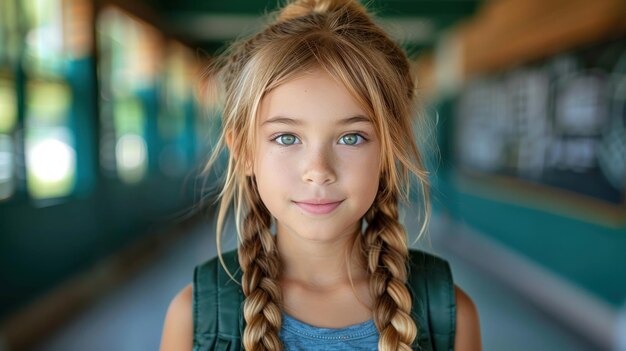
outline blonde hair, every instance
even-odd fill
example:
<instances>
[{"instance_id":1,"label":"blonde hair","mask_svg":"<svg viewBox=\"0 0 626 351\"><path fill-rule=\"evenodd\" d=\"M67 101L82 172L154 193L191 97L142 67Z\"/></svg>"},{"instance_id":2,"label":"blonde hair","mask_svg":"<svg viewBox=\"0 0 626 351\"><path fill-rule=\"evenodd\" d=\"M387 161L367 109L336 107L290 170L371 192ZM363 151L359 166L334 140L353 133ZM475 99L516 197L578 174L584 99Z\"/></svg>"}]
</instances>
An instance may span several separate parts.
<instances>
[{"instance_id":1,"label":"blonde hair","mask_svg":"<svg viewBox=\"0 0 626 351\"><path fill-rule=\"evenodd\" d=\"M410 350L418 332L411 314L412 298L406 285L408 250L407 234L398 217L398 200L408 200L411 174L415 175L420 183L424 218L420 233L425 231L430 213L428 183L421 156L416 145L411 122L415 111L415 84L410 65L404 53L372 20L362 5L352 0L299 0L287 4L276 16L275 21L253 37L237 42L210 67L209 74L217 75L222 86L214 91L223 91L222 133L204 171L209 171L219 156L229 135L232 139L223 187L220 192L217 226L218 254L226 215L232 202L234 208L239 242L238 255L243 274L241 283L245 298L243 311L246 324L242 340L246 350L282 350L283 346L278 336L282 322L281 307L282 299L279 284L280 260L271 230L272 216L263 203L257 191L255 177L247 172L254 160L255 133L260 102L264 94L308 69L321 68L343 84L372 120L380 141L381 163L379 189L373 204L364 217L367 227L357 241L367 261L371 294L374 302L373 319L380 334L379 350Z\"/></svg>"}]
</instances>

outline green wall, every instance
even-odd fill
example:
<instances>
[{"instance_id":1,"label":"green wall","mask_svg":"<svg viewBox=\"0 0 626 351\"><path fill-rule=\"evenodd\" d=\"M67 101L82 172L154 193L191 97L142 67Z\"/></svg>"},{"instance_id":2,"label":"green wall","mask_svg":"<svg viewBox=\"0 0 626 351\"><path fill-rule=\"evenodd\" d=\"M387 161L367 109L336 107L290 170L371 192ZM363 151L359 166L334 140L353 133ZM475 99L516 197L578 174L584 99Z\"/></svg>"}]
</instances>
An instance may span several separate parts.
<instances>
[{"instance_id":1,"label":"green wall","mask_svg":"<svg viewBox=\"0 0 626 351\"><path fill-rule=\"evenodd\" d=\"M479 188L457 181L464 176L454 167L451 143L451 138L454 125L452 100L447 100L435 108L440 114L440 122L437 129L442 157L438 172L433 182L433 206L438 211L446 211L456 220L466 224L492 239L527 257L533 261L616 307L624 303L626 299L626 222L605 222L589 213L601 213L602 209L594 208L593 204L576 212L566 200L558 199L548 202L544 200L550 196L506 188L498 183L490 185L488 180Z\"/></svg>"}]
</instances>

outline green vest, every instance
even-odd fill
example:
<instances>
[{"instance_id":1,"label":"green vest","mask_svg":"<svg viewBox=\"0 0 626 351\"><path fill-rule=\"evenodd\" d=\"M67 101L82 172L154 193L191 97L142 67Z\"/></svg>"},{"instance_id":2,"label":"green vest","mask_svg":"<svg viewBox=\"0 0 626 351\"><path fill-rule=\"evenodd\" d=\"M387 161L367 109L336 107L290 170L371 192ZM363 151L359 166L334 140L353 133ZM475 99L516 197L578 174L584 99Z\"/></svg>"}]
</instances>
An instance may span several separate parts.
<instances>
[{"instance_id":1,"label":"green vest","mask_svg":"<svg viewBox=\"0 0 626 351\"><path fill-rule=\"evenodd\" d=\"M243 350L241 339L245 325L242 310L244 296L240 286L232 281L216 257L196 267L194 271L193 292L194 351L204 351L211 350L228 351ZM409 278L407 285L412 296L413 301L411 314L416 322L419 332L418 337L413 345L413 350L430 351L453 351L455 334L456 310L454 286L449 265L446 261L438 257L419 250L410 250ZM238 282L242 278L236 250L222 254L226 265Z\"/></svg>"}]
</instances>

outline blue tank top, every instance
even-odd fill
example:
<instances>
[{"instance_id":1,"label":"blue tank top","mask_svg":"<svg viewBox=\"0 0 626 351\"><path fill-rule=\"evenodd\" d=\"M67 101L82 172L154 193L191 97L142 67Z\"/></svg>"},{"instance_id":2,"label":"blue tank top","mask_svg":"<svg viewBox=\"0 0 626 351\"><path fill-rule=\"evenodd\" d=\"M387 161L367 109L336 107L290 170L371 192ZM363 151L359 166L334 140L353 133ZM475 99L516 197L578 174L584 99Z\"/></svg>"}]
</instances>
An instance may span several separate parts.
<instances>
[{"instance_id":1,"label":"blue tank top","mask_svg":"<svg viewBox=\"0 0 626 351\"><path fill-rule=\"evenodd\" d=\"M332 350L377 350L378 346L379 334L372 319L365 322L343 328L321 328L312 326L283 313L283 321L281 330L279 335L287 351Z\"/></svg>"}]
</instances>

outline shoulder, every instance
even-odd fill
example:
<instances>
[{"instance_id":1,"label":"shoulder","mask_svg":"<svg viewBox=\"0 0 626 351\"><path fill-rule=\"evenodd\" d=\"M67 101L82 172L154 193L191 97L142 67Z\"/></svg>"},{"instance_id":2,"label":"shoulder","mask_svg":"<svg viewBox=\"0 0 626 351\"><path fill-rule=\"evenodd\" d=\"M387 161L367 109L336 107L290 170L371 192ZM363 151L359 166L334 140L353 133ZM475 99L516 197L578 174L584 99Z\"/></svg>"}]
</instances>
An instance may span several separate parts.
<instances>
[{"instance_id":1,"label":"shoulder","mask_svg":"<svg viewBox=\"0 0 626 351\"><path fill-rule=\"evenodd\" d=\"M481 350L481 344L479 320L478 311L473 301L462 289L455 285L455 299L457 308L456 321L456 329L455 346L454 350L463 351L476 351Z\"/></svg>"},{"instance_id":2,"label":"shoulder","mask_svg":"<svg viewBox=\"0 0 626 351\"><path fill-rule=\"evenodd\" d=\"M193 298L192 283L184 288L174 297L169 306L165 319L160 349L161 351L174 350L191 350L193 346L193 325L192 308Z\"/></svg>"}]
</instances>

